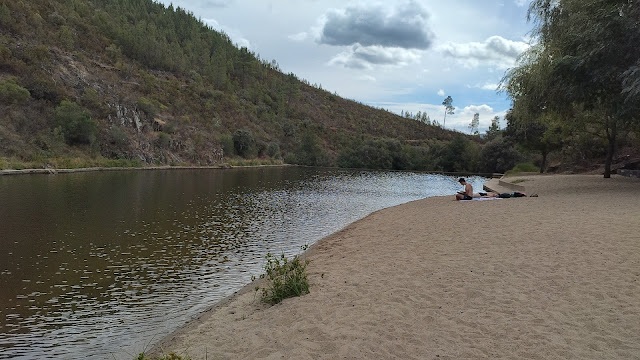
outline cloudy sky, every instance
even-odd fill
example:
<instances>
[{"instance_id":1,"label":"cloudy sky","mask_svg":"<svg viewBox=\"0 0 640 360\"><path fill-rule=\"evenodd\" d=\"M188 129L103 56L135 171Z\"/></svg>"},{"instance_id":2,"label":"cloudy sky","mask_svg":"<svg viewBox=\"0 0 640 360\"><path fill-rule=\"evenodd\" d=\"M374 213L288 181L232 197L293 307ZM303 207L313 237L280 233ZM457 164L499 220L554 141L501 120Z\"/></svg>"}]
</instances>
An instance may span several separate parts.
<instances>
[{"instance_id":1,"label":"cloudy sky","mask_svg":"<svg viewBox=\"0 0 640 360\"><path fill-rule=\"evenodd\" d=\"M525 21L529 0L325 0L160 0L165 3L186 9L214 29L225 32L239 46L245 46L267 61L275 60L284 73L294 73L300 78L341 96L398 113L404 110L414 113L426 111L432 120L443 122L444 108L441 104L446 96L452 96L456 114L447 116L446 128L466 132L475 112L480 113L480 130L486 129L495 115L503 116L510 106L510 99L494 90L506 71L514 65L516 59L529 45L528 35L533 25Z\"/></svg>"}]
</instances>

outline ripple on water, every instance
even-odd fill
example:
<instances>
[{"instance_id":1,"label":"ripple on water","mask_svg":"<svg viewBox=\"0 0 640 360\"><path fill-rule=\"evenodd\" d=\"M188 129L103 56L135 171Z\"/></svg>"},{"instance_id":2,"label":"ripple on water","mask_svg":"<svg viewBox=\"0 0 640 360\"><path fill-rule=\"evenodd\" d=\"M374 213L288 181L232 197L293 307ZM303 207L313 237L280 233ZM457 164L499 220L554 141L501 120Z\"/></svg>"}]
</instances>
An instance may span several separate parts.
<instances>
[{"instance_id":1,"label":"ripple on water","mask_svg":"<svg viewBox=\"0 0 640 360\"><path fill-rule=\"evenodd\" d=\"M8 248L1 255L0 284L4 291L0 295L0 358L130 358L213 304L236 291L261 272L266 252L295 255L304 244L310 244L377 210L425 197L455 193L459 186L453 177L415 173L351 171L291 168L218 171L177 171L67 174L51 177L0 178L0 200L12 213L0 212L0 223L8 225L9 239L0 238L0 244ZM479 187L484 179L471 177L472 184Z\"/></svg>"}]
</instances>

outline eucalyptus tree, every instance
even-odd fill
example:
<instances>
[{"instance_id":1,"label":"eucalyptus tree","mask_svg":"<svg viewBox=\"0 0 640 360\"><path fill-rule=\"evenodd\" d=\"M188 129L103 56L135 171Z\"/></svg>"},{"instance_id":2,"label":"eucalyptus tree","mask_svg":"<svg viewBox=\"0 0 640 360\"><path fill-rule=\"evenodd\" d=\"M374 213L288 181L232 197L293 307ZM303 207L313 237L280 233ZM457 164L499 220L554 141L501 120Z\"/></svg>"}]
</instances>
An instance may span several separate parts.
<instances>
[{"instance_id":1,"label":"eucalyptus tree","mask_svg":"<svg viewBox=\"0 0 640 360\"><path fill-rule=\"evenodd\" d=\"M470 125L469 123L470 133L471 133L475 135L478 135L479 119L479 113L475 113L472 119Z\"/></svg>"},{"instance_id":2,"label":"eucalyptus tree","mask_svg":"<svg viewBox=\"0 0 640 360\"><path fill-rule=\"evenodd\" d=\"M442 103L443 106L445 106L445 110L443 122L443 129L446 125L446 118L447 114L452 115L454 114L455 108L452 104L453 101L451 96L447 96Z\"/></svg>"},{"instance_id":3,"label":"eucalyptus tree","mask_svg":"<svg viewBox=\"0 0 640 360\"><path fill-rule=\"evenodd\" d=\"M533 36L539 42L530 48L520 61L519 66L509 72L503 80L503 86L514 101L513 111L516 119L525 123L537 123L548 126L551 119L578 131L591 133L603 137L608 145L604 177L610 177L612 159L620 136L632 126L638 124L640 104L640 40L640 0L534 0L529 9L528 18L534 20Z\"/></svg>"},{"instance_id":4,"label":"eucalyptus tree","mask_svg":"<svg viewBox=\"0 0 640 360\"><path fill-rule=\"evenodd\" d=\"M500 132L500 117L496 115L491 121L491 125L490 126L486 132L485 138L488 140L491 140L498 136Z\"/></svg>"}]
</instances>

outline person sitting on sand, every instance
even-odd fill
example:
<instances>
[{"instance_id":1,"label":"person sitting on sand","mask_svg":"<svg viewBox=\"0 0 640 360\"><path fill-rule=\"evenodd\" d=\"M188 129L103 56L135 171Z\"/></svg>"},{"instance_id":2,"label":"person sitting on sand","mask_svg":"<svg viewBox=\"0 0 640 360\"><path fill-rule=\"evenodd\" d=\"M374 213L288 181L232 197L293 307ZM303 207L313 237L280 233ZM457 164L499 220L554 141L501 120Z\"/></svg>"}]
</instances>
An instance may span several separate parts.
<instances>
[{"instance_id":1,"label":"person sitting on sand","mask_svg":"<svg viewBox=\"0 0 640 360\"><path fill-rule=\"evenodd\" d=\"M467 182L464 178L461 178L457 181L466 188L465 189L464 191L461 191L456 194L456 200L472 200L473 196L473 189L472 185Z\"/></svg>"}]
</instances>

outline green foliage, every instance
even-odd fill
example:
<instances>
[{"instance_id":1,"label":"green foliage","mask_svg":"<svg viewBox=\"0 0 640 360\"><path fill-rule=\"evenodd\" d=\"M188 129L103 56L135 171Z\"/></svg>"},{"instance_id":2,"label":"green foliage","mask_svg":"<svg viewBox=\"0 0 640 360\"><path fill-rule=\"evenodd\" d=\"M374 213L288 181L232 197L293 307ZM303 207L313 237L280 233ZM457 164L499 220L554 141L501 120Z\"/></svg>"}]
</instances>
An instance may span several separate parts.
<instances>
[{"instance_id":1,"label":"green foliage","mask_svg":"<svg viewBox=\"0 0 640 360\"><path fill-rule=\"evenodd\" d=\"M83 92L82 99L82 101L85 105L95 107L99 105L99 95L97 91L95 89L91 88L85 88Z\"/></svg>"},{"instance_id":2,"label":"green foliage","mask_svg":"<svg viewBox=\"0 0 640 360\"><path fill-rule=\"evenodd\" d=\"M14 78L9 78L0 80L0 100L5 103L17 104L21 104L27 101L30 97L30 92L26 89L18 84Z\"/></svg>"},{"instance_id":3,"label":"green foliage","mask_svg":"<svg viewBox=\"0 0 640 360\"><path fill-rule=\"evenodd\" d=\"M58 38L59 44L64 48L68 50L70 50L74 49L75 45L75 37L72 31L68 26L64 25L63 25L58 32L57 36Z\"/></svg>"},{"instance_id":4,"label":"green foliage","mask_svg":"<svg viewBox=\"0 0 640 360\"><path fill-rule=\"evenodd\" d=\"M640 91L640 39L637 20L640 16L640 5L635 1L585 0L533 0L528 15L536 20L533 33L540 41L522 57L519 65L508 73L503 80L504 87L514 101L513 109L516 121L527 123L541 122L539 117L546 116L555 117L579 133L597 134L606 140L606 157L604 177L610 177L612 159L620 136L640 122L640 97L636 96Z\"/></svg>"},{"instance_id":5,"label":"green foliage","mask_svg":"<svg viewBox=\"0 0 640 360\"><path fill-rule=\"evenodd\" d=\"M468 151L469 140L464 136L458 135L451 141L444 145L436 156L437 158L437 167L443 171L452 172L458 172L473 171L471 157L472 153Z\"/></svg>"},{"instance_id":6,"label":"green foliage","mask_svg":"<svg viewBox=\"0 0 640 360\"><path fill-rule=\"evenodd\" d=\"M9 8L7 7L5 3L1 3L3 4L0 4L0 24L4 27L9 27L12 23L11 12Z\"/></svg>"},{"instance_id":7,"label":"green foliage","mask_svg":"<svg viewBox=\"0 0 640 360\"><path fill-rule=\"evenodd\" d=\"M65 140L68 144L90 144L95 141L97 132L97 126L87 110L74 102L63 100L55 110L55 120L56 124L63 132Z\"/></svg>"},{"instance_id":8,"label":"green foliage","mask_svg":"<svg viewBox=\"0 0 640 360\"><path fill-rule=\"evenodd\" d=\"M443 126L447 125L446 124L446 114L453 115L456 108L452 106L453 101L451 96L447 96L442 103L442 104L445 108L445 110L443 122Z\"/></svg>"},{"instance_id":9,"label":"green foliage","mask_svg":"<svg viewBox=\"0 0 640 360\"><path fill-rule=\"evenodd\" d=\"M518 151L514 149L513 144L499 137L486 144L482 150L481 159L482 157L483 170L484 172L493 173L504 173L515 166L517 162L521 160L522 156Z\"/></svg>"},{"instance_id":10,"label":"green foliage","mask_svg":"<svg viewBox=\"0 0 640 360\"><path fill-rule=\"evenodd\" d=\"M9 69L12 67L13 63L12 51L7 47L4 45L0 43L0 69L5 68Z\"/></svg>"},{"instance_id":11,"label":"green foliage","mask_svg":"<svg viewBox=\"0 0 640 360\"><path fill-rule=\"evenodd\" d=\"M251 159L237 159L239 158L227 161L226 164L235 167L263 166L278 165L283 165L282 160L274 159L261 159L257 158Z\"/></svg>"},{"instance_id":12,"label":"green foliage","mask_svg":"<svg viewBox=\"0 0 640 360\"><path fill-rule=\"evenodd\" d=\"M0 71L17 76L16 83L31 94L28 98L22 89L7 96L18 101L4 119L3 137L12 141L2 143L0 155L21 154L21 158L27 158L67 167L92 164L100 152L116 161L123 159L153 159L158 162L183 161L190 164L211 165L221 161L221 148L227 158L242 155L243 159L230 159L244 164L265 162L280 163L282 157L291 163L319 166L334 166L336 154L363 167L433 170L437 163L430 141L445 144L452 138L452 133L426 124L427 114L420 114L418 122L341 98L299 79L293 74L282 74L276 62L264 62L247 48L238 49L227 36L211 29L185 10L150 0L63 0L6 1L0 1L0 20L4 35L0 35ZM133 147L133 134L123 127L132 125L136 105L142 114ZM251 137L233 139L232 133L238 129L252 129ZM69 148L60 139L70 144L92 144L86 147ZM167 123L152 123L156 117ZM271 158L254 161L256 156ZM2 105L12 103L3 98ZM96 85L82 88L87 83Z\"/></svg>"},{"instance_id":13,"label":"green foliage","mask_svg":"<svg viewBox=\"0 0 640 360\"><path fill-rule=\"evenodd\" d=\"M25 86L29 91L31 95L34 99L48 101L52 103L59 103L61 98L64 98L64 90L57 87L53 80L50 77L43 73L29 73L25 78Z\"/></svg>"},{"instance_id":14,"label":"green foliage","mask_svg":"<svg viewBox=\"0 0 640 360\"><path fill-rule=\"evenodd\" d=\"M129 143L129 139L125 131L120 127L116 126L113 126L109 128L110 142L118 147L124 147L128 145Z\"/></svg>"},{"instance_id":15,"label":"green foliage","mask_svg":"<svg viewBox=\"0 0 640 360\"><path fill-rule=\"evenodd\" d=\"M304 134L299 147L298 148L295 158L295 163L302 165L313 166L326 166L330 164L330 160L326 151L319 143L318 136L312 131L308 129Z\"/></svg>"},{"instance_id":16,"label":"green foliage","mask_svg":"<svg viewBox=\"0 0 640 360\"><path fill-rule=\"evenodd\" d=\"M245 128L241 130L236 130L233 134L232 138L233 140L234 148L237 154L243 157L247 157L251 155L254 151L256 142L251 132Z\"/></svg>"},{"instance_id":17,"label":"green foliage","mask_svg":"<svg viewBox=\"0 0 640 360\"><path fill-rule=\"evenodd\" d=\"M276 304L289 297L300 296L309 293L309 284L307 279L306 268L309 262L308 260L302 261L299 256L295 256L292 260L287 259L283 253L279 258L269 253L266 256L266 263L264 268L266 273L259 277L268 281L268 287L262 288L262 299L267 303L272 304Z\"/></svg>"},{"instance_id":18,"label":"green foliage","mask_svg":"<svg viewBox=\"0 0 640 360\"><path fill-rule=\"evenodd\" d=\"M165 149L169 148L171 143L171 137L170 135L163 132L159 132L156 142L159 147Z\"/></svg>"},{"instance_id":19,"label":"green foliage","mask_svg":"<svg viewBox=\"0 0 640 360\"><path fill-rule=\"evenodd\" d=\"M220 145L223 151L224 156L226 157L230 157L234 155L235 153L235 147L234 143L233 138L231 135L227 134L220 134L218 137L218 142Z\"/></svg>"},{"instance_id":20,"label":"green foliage","mask_svg":"<svg viewBox=\"0 0 640 360\"><path fill-rule=\"evenodd\" d=\"M144 97L139 97L137 104L138 108L151 118L155 118L160 111L167 108L157 100Z\"/></svg>"},{"instance_id":21,"label":"green foliage","mask_svg":"<svg viewBox=\"0 0 640 360\"><path fill-rule=\"evenodd\" d=\"M501 131L499 127L500 125L500 118L499 116L495 116L492 120L491 126L489 128L486 133L485 140L486 138L489 142L490 141L494 139L498 136L500 135Z\"/></svg>"},{"instance_id":22,"label":"green foliage","mask_svg":"<svg viewBox=\"0 0 640 360\"><path fill-rule=\"evenodd\" d=\"M277 143L271 142L267 147L266 151L268 156L271 158L278 159L282 159L280 147Z\"/></svg>"}]
</instances>

